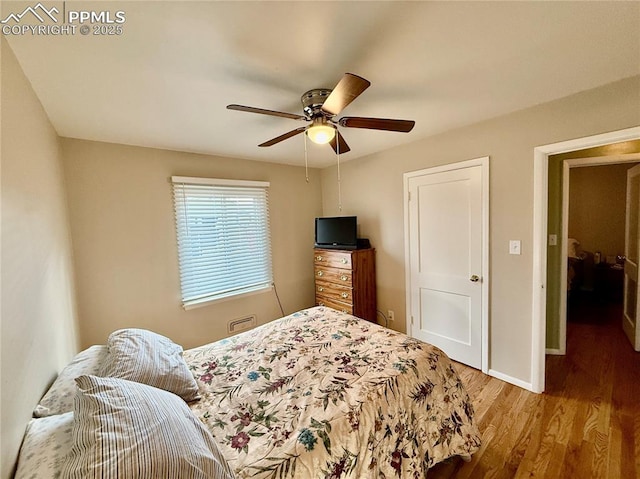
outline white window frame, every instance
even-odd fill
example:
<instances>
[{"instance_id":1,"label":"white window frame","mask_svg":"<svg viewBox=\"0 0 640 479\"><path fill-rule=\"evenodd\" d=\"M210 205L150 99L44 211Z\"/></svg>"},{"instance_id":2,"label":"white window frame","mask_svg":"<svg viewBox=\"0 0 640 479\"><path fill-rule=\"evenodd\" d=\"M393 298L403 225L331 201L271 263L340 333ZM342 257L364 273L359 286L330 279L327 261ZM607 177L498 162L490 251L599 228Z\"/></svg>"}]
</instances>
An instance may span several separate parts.
<instances>
[{"instance_id":1,"label":"white window frame","mask_svg":"<svg viewBox=\"0 0 640 479\"><path fill-rule=\"evenodd\" d=\"M244 296L270 291L273 284L268 196L269 182L257 181L171 176L172 185L180 274L182 304L184 309L189 309ZM244 196L258 201L258 209L263 208L264 217L256 214L258 221L252 225L261 240L258 255L255 250L247 258L256 260L247 262L244 258L235 262L229 259L242 250L242 243L254 236L240 236L231 234L224 239L231 241L229 248L222 253L215 247L216 242L210 238L202 240L197 239L196 230L201 235L211 231L206 227L193 227L193 221L198 219L198 214L194 213L195 199L188 200L186 195L190 192L193 196L196 191L206 196L206 202L199 204L201 210L207 208L202 214L211 216L226 211L232 214L238 214L237 204L230 203L228 207L223 202L215 207L209 200L224 198L227 192L230 198ZM245 274L257 273L257 279L243 284L238 276L229 284L225 285L223 276L215 273L216 266L223 268L246 268ZM194 248L202 248L203 243L206 248L214 248L209 258L200 258L201 254L193 254ZM203 279L211 284L210 288L203 286L198 278L197 268L202 271L203 266L207 272ZM238 233L238 228L231 226L231 233Z\"/></svg>"}]
</instances>

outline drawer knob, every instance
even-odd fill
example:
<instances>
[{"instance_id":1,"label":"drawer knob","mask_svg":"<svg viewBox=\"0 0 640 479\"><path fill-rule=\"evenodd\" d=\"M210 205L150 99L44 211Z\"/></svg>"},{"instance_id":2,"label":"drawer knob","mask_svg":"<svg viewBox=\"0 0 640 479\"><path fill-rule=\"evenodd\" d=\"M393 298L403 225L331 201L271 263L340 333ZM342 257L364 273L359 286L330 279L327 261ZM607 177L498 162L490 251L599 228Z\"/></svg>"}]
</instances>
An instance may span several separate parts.
<instances>
[{"instance_id":1,"label":"drawer knob","mask_svg":"<svg viewBox=\"0 0 640 479\"><path fill-rule=\"evenodd\" d=\"M322 261L323 257L321 255L317 255L319 256L316 256L316 261Z\"/></svg>"},{"instance_id":2,"label":"drawer knob","mask_svg":"<svg viewBox=\"0 0 640 479\"><path fill-rule=\"evenodd\" d=\"M325 291L324 290L324 288L322 287L318 287L318 291L321 292Z\"/></svg>"},{"instance_id":3,"label":"drawer knob","mask_svg":"<svg viewBox=\"0 0 640 479\"><path fill-rule=\"evenodd\" d=\"M343 309L342 308L342 312L346 314L347 312L347 310Z\"/></svg>"},{"instance_id":4,"label":"drawer knob","mask_svg":"<svg viewBox=\"0 0 640 479\"><path fill-rule=\"evenodd\" d=\"M347 260L346 258L342 258L341 261L342 264L347 264Z\"/></svg>"},{"instance_id":5,"label":"drawer knob","mask_svg":"<svg viewBox=\"0 0 640 479\"><path fill-rule=\"evenodd\" d=\"M317 274L317 276L321 277L323 276L323 272L322 271L318 271Z\"/></svg>"},{"instance_id":6,"label":"drawer knob","mask_svg":"<svg viewBox=\"0 0 640 479\"><path fill-rule=\"evenodd\" d=\"M341 297L345 299L348 298L349 294L348 296L348 293L344 292L342 294L341 292Z\"/></svg>"},{"instance_id":7,"label":"drawer knob","mask_svg":"<svg viewBox=\"0 0 640 479\"><path fill-rule=\"evenodd\" d=\"M343 281L347 281L348 279L349 278L345 275L343 275L339 278Z\"/></svg>"},{"instance_id":8,"label":"drawer knob","mask_svg":"<svg viewBox=\"0 0 640 479\"><path fill-rule=\"evenodd\" d=\"M318 302L318 305L320 306L324 306L326 305L322 302Z\"/></svg>"}]
</instances>

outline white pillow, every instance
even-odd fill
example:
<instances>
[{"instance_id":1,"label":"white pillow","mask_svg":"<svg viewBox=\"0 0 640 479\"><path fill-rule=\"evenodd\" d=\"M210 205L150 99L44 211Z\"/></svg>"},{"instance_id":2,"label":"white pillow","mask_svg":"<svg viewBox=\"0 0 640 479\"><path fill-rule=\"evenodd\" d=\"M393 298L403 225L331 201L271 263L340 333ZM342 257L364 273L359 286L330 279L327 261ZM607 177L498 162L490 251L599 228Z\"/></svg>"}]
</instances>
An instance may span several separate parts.
<instances>
[{"instance_id":1,"label":"white pillow","mask_svg":"<svg viewBox=\"0 0 640 479\"><path fill-rule=\"evenodd\" d=\"M580 247L580 242L577 240L572 238L568 238L567 243L567 247L568 257L571 258L579 258L579 254L578 254Z\"/></svg>"},{"instance_id":2,"label":"white pillow","mask_svg":"<svg viewBox=\"0 0 640 479\"><path fill-rule=\"evenodd\" d=\"M81 376L75 380L79 389L74 407L73 446L63 465L61 477L65 479L86 478L114 479L201 478L231 479L235 476L226 461L220 453L212 436L181 398L171 393L143 384L115 378L103 378L92 376Z\"/></svg>"},{"instance_id":3,"label":"white pillow","mask_svg":"<svg viewBox=\"0 0 640 479\"><path fill-rule=\"evenodd\" d=\"M197 384L194 378L182 356L183 349L169 339L156 333L147 330L131 328L115 331L109 336L107 344L109 352L98 376L119 378L142 383L168 391L180 396L186 401L192 401L200 398Z\"/></svg>"},{"instance_id":4,"label":"white pillow","mask_svg":"<svg viewBox=\"0 0 640 479\"><path fill-rule=\"evenodd\" d=\"M60 373L52 385L35 408L33 413L34 417L44 417L58 414L62 414L73 410L73 403L76 393L75 377L85 374L98 374L102 364L107 356L107 347L103 345L96 345L90 347L76 355L73 359Z\"/></svg>"},{"instance_id":5,"label":"white pillow","mask_svg":"<svg viewBox=\"0 0 640 479\"><path fill-rule=\"evenodd\" d=\"M35 419L31 420L28 425L23 443L20 450L15 479L35 479L58 478L61 472L64 458L71 449L72 438L73 412L69 412L64 414Z\"/></svg>"}]
</instances>

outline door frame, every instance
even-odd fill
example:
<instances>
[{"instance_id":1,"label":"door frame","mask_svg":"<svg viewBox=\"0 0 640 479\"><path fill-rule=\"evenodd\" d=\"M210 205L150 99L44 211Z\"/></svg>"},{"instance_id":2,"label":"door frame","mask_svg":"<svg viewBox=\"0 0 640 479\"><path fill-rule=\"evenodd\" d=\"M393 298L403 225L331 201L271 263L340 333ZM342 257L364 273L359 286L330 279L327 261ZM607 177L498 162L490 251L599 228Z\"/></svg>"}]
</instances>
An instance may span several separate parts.
<instances>
[{"instance_id":1,"label":"door frame","mask_svg":"<svg viewBox=\"0 0 640 479\"><path fill-rule=\"evenodd\" d=\"M533 236L532 301L532 327L531 390L538 393L543 392L545 387L546 323L546 296L547 248L548 192L548 160L549 156L562 153L626 141L640 139L640 126L536 147L534 149L534 163Z\"/></svg>"},{"instance_id":2,"label":"door frame","mask_svg":"<svg viewBox=\"0 0 640 479\"><path fill-rule=\"evenodd\" d=\"M640 153L630 153L632 154L613 155L572 159L563 160L562 175L561 238L562 244L561 257L566 258L568 254L568 244L566 240L568 236L569 212L570 182L570 170L574 168L596 166L603 166L627 163L630 162L640 162ZM567 302L566 288L568 272L568 266L566 261L561 261L560 266L560 281L558 294L560 299L559 308L559 327L558 331L559 343L559 349L546 348L546 354L561 355L566 355Z\"/></svg>"},{"instance_id":3,"label":"door frame","mask_svg":"<svg viewBox=\"0 0 640 479\"><path fill-rule=\"evenodd\" d=\"M479 158L403 173L404 231L405 267L406 317L406 330L408 335L412 337L411 304L411 279L409 233L409 180L415 177L463 169L471 167L480 166L482 175L481 185L482 197L482 257L481 328L481 369L483 373L488 374L489 368L489 291L490 285L489 262L489 156Z\"/></svg>"},{"instance_id":4,"label":"door frame","mask_svg":"<svg viewBox=\"0 0 640 479\"><path fill-rule=\"evenodd\" d=\"M640 293L640 288L638 287L639 273L638 256L637 256L639 245L637 244L639 231L635 230L635 237L636 244L634 254L635 266L628 266L634 263L629 260L624 262L624 295L623 304L622 327L634 351L640 351L640 328L638 328L638 313L640 309L640 305L638 302L638 297ZM624 252L625 258L629 258L630 254L629 247L631 234L630 227L630 211L635 210L638 214L638 198L633 198L629 187L632 179L640 177L640 165L637 165L627 170L627 177L626 184L627 188L626 195L625 222L625 247ZM635 306L633 324L631 324L631 318L628 317L629 288L631 268L635 269L633 279L636 285L632 291L635 298ZM630 176L632 170L634 174ZM631 205L635 203L635 207Z\"/></svg>"}]
</instances>

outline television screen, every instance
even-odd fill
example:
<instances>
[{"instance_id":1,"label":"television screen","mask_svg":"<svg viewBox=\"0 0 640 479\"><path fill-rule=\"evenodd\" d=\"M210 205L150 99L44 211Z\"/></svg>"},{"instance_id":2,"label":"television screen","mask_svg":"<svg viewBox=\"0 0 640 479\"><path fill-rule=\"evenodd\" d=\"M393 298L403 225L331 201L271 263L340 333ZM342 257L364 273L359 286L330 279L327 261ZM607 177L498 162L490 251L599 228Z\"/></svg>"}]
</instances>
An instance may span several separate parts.
<instances>
[{"instance_id":1,"label":"television screen","mask_svg":"<svg viewBox=\"0 0 640 479\"><path fill-rule=\"evenodd\" d=\"M315 229L315 243L316 247L327 248L357 249L357 216L345 216L343 217L324 217L316 218Z\"/></svg>"}]
</instances>

